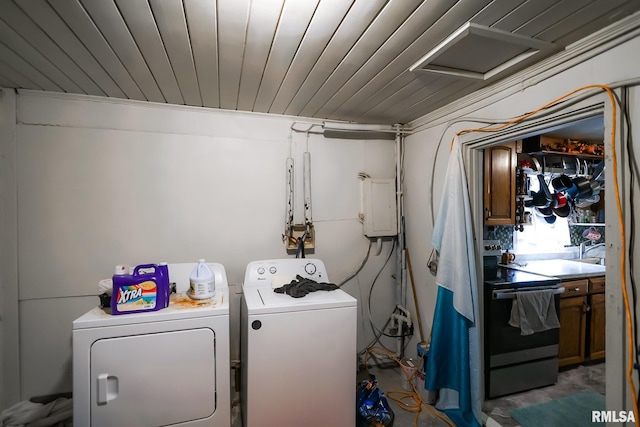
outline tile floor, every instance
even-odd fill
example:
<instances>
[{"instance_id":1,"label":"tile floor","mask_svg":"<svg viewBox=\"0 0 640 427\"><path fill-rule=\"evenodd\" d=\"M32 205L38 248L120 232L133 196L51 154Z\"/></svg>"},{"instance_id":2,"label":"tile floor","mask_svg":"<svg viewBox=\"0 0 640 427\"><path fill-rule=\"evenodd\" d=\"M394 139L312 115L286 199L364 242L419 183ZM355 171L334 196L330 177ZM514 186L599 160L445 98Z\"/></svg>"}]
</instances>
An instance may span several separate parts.
<instances>
[{"instance_id":1,"label":"tile floor","mask_svg":"<svg viewBox=\"0 0 640 427\"><path fill-rule=\"evenodd\" d=\"M388 396L395 394L388 392L399 391L404 391L402 384L402 375L404 375L399 367L380 369L376 367L371 367L369 372L374 375L381 390L385 392L395 417L393 427L450 427L447 423L437 417L423 407L419 415L417 424L414 424L416 413L405 410L395 401ZM368 378L368 374L366 370L361 370L358 374L358 383ZM413 403L413 401L408 402Z\"/></svg>"},{"instance_id":2,"label":"tile floor","mask_svg":"<svg viewBox=\"0 0 640 427\"><path fill-rule=\"evenodd\" d=\"M603 362L587 366L580 366L560 371L558 382L554 385L486 401L483 405L483 412L487 414L502 427L515 427L519 425L510 416L511 410L520 407L543 402L577 393L581 391L594 391L605 394L605 364ZM437 418L424 408L418 418L418 423L414 425L415 412L409 412L404 410L394 401L390 399L390 403L395 415L394 427L448 427L447 423ZM385 393L389 390L402 390L400 368L383 369L371 368L370 372L375 375L379 385ZM358 381L368 377L366 371L358 373Z\"/></svg>"},{"instance_id":3,"label":"tile floor","mask_svg":"<svg viewBox=\"0 0 640 427\"><path fill-rule=\"evenodd\" d=\"M560 372L558 381L555 385L486 401L483 405L483 411L487 414L502 427L514 427L518 425L510 416L511 410L520 407L543 402L573 394L580 391L594 391L605 394L605 364L601 363L575 367ZM447 423L438 418L426 409L421 410L415 425L416 412L407 411L392 399L388 399L395 416L393 427L448 427ZM394 391L404 391L402 381L401 370L398 366L382 369L374 366L368 371L375 376L381 389L389 396L395 395ZM232 427L241 427L239 395L234 393L232 413ZM358 383L368 378L369 373L365 370L360 370L357 375Z\"/></svg>"},{"instance_id":4,"label":"tile floor","mask_svg":"<svg viewBox=\"0 0 640 427\"><path fill-rule=\"evenodd\" d=\"M605 395L605 362L589 365L582 365L561 371L559 374L558 382L554 385L516 394L486 401L483 406L483 411L504 427L513 427L518 425L510 416L511 410L516 408L544 402L570 395L583 391L594 391Z\"/></svg>"}]
</instances>

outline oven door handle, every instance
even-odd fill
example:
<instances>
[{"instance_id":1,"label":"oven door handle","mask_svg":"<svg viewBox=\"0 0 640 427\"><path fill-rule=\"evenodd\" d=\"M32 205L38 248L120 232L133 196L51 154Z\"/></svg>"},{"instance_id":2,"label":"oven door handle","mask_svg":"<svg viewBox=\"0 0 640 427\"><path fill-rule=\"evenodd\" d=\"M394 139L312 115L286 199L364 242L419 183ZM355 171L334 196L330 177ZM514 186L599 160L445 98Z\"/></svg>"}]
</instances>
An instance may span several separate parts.
<instances>
[{"instance_id":1,"label":"oven door handle","mask_svg":"<svg viewBox=\"0 0 640 427\"><path fill-rule=\"evenodd\" d=\"M536 290L540 290L553 289L553 295L564 293L565 289L564 287L529 287L526 291L520 290L493 290L493 299L515 299L518 292L524 292Z\"/></svg>"}]
</instances>

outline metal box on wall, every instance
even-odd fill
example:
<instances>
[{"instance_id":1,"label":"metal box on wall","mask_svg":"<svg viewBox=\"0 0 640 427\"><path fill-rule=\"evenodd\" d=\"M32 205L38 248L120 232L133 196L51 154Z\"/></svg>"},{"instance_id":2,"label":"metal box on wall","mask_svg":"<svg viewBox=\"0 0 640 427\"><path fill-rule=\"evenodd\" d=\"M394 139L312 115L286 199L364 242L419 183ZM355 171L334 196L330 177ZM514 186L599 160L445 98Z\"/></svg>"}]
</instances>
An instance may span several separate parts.
<instances>
[{"instance_id":1,"label":"metal box on wall","mask_svg":"<svg viewBox=\"0 0 640 427\"><path fill-rule=\"evenodd\" d=\"M393 236L397 234L396 188L394 179L365 178L363 184L364 212L363 216L364 234L368 237L372 237Z\"/></svg>"}]
</instances>

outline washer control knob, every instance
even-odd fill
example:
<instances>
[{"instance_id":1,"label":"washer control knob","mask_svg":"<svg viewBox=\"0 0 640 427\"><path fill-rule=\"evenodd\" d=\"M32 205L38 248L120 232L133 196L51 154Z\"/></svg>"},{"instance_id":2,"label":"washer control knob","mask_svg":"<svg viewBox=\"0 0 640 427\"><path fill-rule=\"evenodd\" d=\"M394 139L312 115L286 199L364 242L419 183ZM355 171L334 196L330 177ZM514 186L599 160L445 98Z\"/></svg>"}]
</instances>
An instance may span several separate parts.
<instances>
[{"instance_id":1,"label":"washer control knob","mask_svg":"<svg viewBox=\"0 0 640 427\"><path fill-rule=\"evenodd\" d=\"M262 275L263 273L264 275L265 271L264 267L258 267L257 270L258 274Z\"/></svg>"},{"instance_id":2,"label":"washer control knob","mask_svg":"<svg viewBox=\"0 0 640 427\"><path fill-rule=\"evenodd\" d=\"M251 325L252 329L257 330L259 330L261 328L262 324L260 320L254 320Z\"/></svg>"},{"instance_id":3,"label":"washer control knob","mask_svg":"<svg viewBox=\"0 0 640 427\"><path fill-rule=\"evenodd\" d=\"M269 272L272 274L275 274L277 272L277 268L274 266L273 266L269 268Z\"/></svg>"},{"instance_id":4,"label":"washer control knob","mask_svg":"<svg viewBox=\"0 0 640 427\"><path fill-rule=\"evenodd\" d=\"M316 273L317 269L317 267L312 263L307 263L304 268L306 273L310 275L312 275Z\"/></svg>"}]
</instances>

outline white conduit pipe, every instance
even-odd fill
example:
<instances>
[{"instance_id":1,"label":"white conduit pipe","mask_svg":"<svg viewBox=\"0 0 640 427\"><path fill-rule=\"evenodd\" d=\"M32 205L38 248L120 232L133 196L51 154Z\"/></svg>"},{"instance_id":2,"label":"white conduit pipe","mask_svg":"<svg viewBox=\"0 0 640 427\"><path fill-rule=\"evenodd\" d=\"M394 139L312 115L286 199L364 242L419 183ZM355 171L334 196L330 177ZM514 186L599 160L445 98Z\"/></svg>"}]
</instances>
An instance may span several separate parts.
<instances>
[{"instance_id":1,"label":"white conduit pipe","mask_svg":"<svg viewBox=\"0 0 640 427\"><path fill-rule=\"evenodd\" d=\"M405 241L404 240L404 223L402 219L403 213L402 163L403 151L403 142L404 138L398 126L395 140L396 174L396 199L397 221L398 242L397 251L397 265L399 273L396 276L397 280L397 284L400 288L399 297L401 305L406 306L407 297L406 292L407 287L406 280L406 262L404 254Z\"/></svg>"},{"instance_id":2,"label":"white conduit pipe","mask_svg":"<svg viewBox=\"0 0 640 427\"><path fill-rule=\"evenodd\" d=\"M289 235L293 223L294 213L294 162L293 158L289 157L286 160L286 210L285 227L284 234L286 240ZM289 243L287 240L287 246Z\"/></svg>"},{"instance_id":3,"label":"white conduit pipe","mask_svg":"<svg viewBox=\"0 0 640 427\"><path fill-rule=\"evenodd\" d=\"M303 153L303 168L304 201L304 207L305 223L308 227L312 222L311 195L311 174L310 170L311 166L310 154L308 151Z\"/></svg>"}]
</instances>

